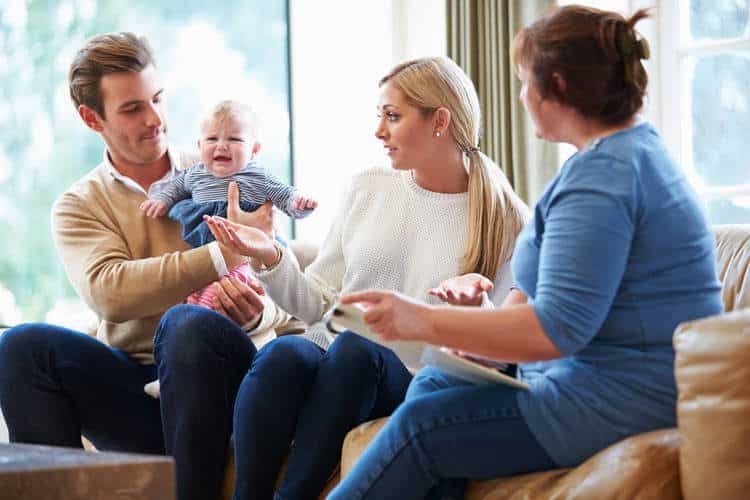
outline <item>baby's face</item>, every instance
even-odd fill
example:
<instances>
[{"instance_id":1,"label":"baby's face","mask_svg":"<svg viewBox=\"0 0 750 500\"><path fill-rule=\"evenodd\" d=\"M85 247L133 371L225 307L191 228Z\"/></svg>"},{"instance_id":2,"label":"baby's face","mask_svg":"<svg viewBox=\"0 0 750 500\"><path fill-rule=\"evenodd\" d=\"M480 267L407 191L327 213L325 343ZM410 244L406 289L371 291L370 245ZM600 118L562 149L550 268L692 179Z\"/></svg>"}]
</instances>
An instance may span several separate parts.
<instances>
[{"instance_id":1,"label":"baby's face","mask_svg":"<svg viewBox=\"0 0 750 500\"><path fill-rule=\"evenodd\" d=\"M206 165L207 169L216 177L225 177L236 174L252 159L255 147L254 139L251 135L250 128L235 118L229 117L221 121L211 120L204 125L199 143L202 162Z\"/></svg>"}]
</instances>

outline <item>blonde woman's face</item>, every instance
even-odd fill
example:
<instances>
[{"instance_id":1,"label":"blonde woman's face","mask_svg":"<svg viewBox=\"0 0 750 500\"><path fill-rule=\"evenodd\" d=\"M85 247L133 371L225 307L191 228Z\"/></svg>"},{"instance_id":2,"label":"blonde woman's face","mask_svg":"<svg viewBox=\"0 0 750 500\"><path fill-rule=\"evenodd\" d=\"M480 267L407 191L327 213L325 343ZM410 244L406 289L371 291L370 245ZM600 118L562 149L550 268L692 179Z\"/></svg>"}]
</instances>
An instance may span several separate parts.
<instances>
[{"instance_id":1,"label":"blonde woman's face","mask_svg":"<svg viewBox=\"0 0 750 500\"><path fill-rule=\"evenodd\" d=\"M378 106L378 125L374 135L383 143L394 169L405 170L420 168L430 156L435 145L434 136L435 127L432 119L424 116L419 109L407 102L406 98L400 90L389 83L382 85Z\"/></svg>"}]
</instances>

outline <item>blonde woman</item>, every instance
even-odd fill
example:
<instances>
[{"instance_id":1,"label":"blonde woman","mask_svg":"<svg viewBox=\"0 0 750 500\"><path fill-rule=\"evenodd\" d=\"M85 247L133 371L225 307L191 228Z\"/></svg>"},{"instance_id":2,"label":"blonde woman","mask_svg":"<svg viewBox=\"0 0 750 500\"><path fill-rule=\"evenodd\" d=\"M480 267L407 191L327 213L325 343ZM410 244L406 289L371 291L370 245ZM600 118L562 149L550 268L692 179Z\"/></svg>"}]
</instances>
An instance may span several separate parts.
<instances>
[{"instance_id":1,"label":"blonde woman","mask_svg":"<svg viewBox=\"0 0 750 500\"><path fill-rule=\"evenodd\" d=\"M315 262L302 274L284 249L260 231L215 218L208 221L218 240L259 261L266 268L258 274L272 298L283 308L311 325L306 335L276 339L258 353L239 390L234 415L235 454L237 466L236 499L271 498L275 478L293 440L287 471L275 497L282 499L316 498L338 463L345 433L364 421L390 414L403 400L412 375L400 358L409 359L406 353L392 351L347 331L331 339L320 320L340 295L375 287L398 290L407 296L434 303L441 300L468 305L490 304L484 291L494 290L493 301L499 303L509 290L512 279L508 266L515 240L526 219L528 209L514 193L499 167L478 151L480 113L476 93L470 80L456 64L444 57L409 61L394 68L380 83L379 122L375 135L388 151L392 169L373 168L355 176L345 200Z\"/></svg>"},{"instance_id":2,"label":"blonde woman","mask_svg":"<svg viewBox=\"0 0 750 500\"><path fill-rule=\"evenodd\" d=\"M513 58L523 85L520 97L543 139L574 144L578 150L565 164L537 203L533 220L519 235L512 263L517 286L504 307L490 311L431 306L394 292L370 291L342 297L342 302L366 301L370 305L363 319L384 338L420 340L519 363L519 376L530 385L526 392L499 385L470 385L430 367L416 376L403 403L329 498L333 500L445 498L441 489L449 485L461 487L461 478L483 479L577 465L595 453L630 435L675 425L676 396L672 334L677 324L722 311L713 237L699 205L682 172L670 158L655 128L639 119L648 77L640 60L648 56L647 44L633 28L648 13L641 11L627 19L619 14L569 5L553 11L519 33L515 40ZM461 492L451 489L452 498L462 498Z\"/></svg>"}]
</instances>

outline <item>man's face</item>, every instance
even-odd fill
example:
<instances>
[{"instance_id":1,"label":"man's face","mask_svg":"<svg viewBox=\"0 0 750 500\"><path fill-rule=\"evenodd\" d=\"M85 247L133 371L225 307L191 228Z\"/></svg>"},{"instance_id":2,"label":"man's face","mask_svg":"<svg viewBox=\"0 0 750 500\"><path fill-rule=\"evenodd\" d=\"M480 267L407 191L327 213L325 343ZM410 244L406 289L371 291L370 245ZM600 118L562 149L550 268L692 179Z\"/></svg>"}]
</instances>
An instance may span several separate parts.
<instances>
[{"instance_id":1,"label":"man's face","mask_svg":"<svg viewBox=\"0 0 750 500\"><path fill-rule=\"evenodd\" d=\"M139 72L125 72L108 74L101 78L100 86L106 118L98 117L99 131L102 135L114 164L123 167L147 167L161 158L167 151L165 106L163 100L163 90L156 69L151 65Z\"/></svg>"}]
</instances>

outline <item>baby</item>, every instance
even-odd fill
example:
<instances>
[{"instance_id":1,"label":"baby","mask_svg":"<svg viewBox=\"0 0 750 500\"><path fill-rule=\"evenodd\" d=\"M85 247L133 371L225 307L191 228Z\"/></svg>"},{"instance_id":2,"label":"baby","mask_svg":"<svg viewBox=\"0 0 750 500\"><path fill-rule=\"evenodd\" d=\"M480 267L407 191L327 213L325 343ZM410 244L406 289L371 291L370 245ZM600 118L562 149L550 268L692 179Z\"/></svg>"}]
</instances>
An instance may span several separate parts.
<instances>
[{"instance_id":1,"label":"baby","mask_svg":"<svg viewBox=\"0 0 750 500\"><path fill-rule=\"evenodd\" d=\"M149 217L160 217L168 213L169 217L182 223L182 238L193 247L198 247L215 240L203 220L204 215L227 216L227 194L230 183L236 181L239 189L241 209L252 212L269 200L278 208L293 218L301 218L310 214L317 206L317 202L310 197L302 195L298 190L279 181L258 164L254 159L261 146L257 139L256 120L253 112L248 106L235 101L221 101L201 123L201 134L198 144L201 156L201 162L185 169L168 182L165 188L141 204L140 209ZM187 299L187 303L201 305L212 308L216 294L212 284L191 294ZM229 271L229 275L249 284L251 273L250 265L246 263ZM147 384L147 392L158 397L158 383Z\"/></svg>"},{"instance_id":2,"label":"baby","mask_svg":"<svg viewBox=\"0 0 750 500\"><path fill-rule=\"evenodd\" d=\"M162 191L142 203L140 207L147 216L158 217L169 213L169 217L181 222L183 239L193 247L198 247L215 240L203 220L203 215L227 215L227 195L229 184L234 181L238 182L241 209L252 212L268 200L292 218L303 218L317 207L317 202L311 198L303 195L296 189L281 182L256 163L254 159L261 147L257 140L256 121L250 107L234 101L221 101L201 123L201 137L198 142L202 162L182 170ZM195 292L187 299L188 303L212 306L214 297L213 286ZM250 272L249 266L244 264L230 271L230 275L246 282Z\"/></svg>"}]
</instances>

